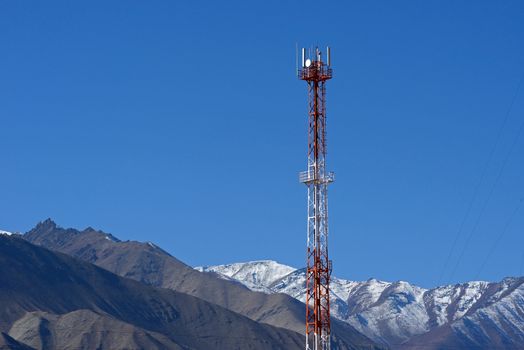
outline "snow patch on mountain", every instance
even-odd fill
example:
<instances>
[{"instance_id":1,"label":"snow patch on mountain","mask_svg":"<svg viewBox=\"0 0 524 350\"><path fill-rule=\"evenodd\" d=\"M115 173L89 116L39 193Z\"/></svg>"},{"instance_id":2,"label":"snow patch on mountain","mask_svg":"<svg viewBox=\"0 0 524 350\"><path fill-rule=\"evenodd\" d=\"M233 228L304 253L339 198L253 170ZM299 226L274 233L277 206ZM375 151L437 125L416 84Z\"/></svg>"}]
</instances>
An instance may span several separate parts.
<instances>
[{"instance_id":1,"label":"snow patch on mountain","mask_svg":"<svg viewBox=\"0 0 524 350\"><path fill-rule=\"evenodd\" d=\"M429 317L424 306L423 297L426 290L402 281L391 283L371 279L362 283L353 294L349 296L348 303L352 307L350 316L344 320L368 336L386 343L402 343L414 335L425 333L428 329Z\"/></svg>"},{"instance_id":2,"label":"snow patch on mountain","mask_svg":"<svg viewBox=\"0 0 524 350\"><path fill-rule=\"evenodd\" d=\"M508 278L496 285L500 288L484 302L487 303L481 307L477 308L451 324L453 331L461 336L468 338L472 343L482 345L488 339L500 339L504 344L504 348L513 349L521 348L524 343L524 279Z\"/></svg>"},{"instance_id":3,"label":"snow patch on mountain","mask_svg":"<svg viewBox=\"0 0 524 350\"><path fill-rule=\"evenodd\" d=\"M273 293L269 286L277 280L282 278L297 269L269 260L262 260L244 263L238 263L215 266L196 267L197 270L203 272L213 272L219 275L234 279L240 282L249 288L256 291L261 291L267 293Z\"/></svg>"},{"instance_id":4,"label":"snow patch on mountain","mask_svg":"<svg viewBox=\"0 0 524 350\"><path fill-rule=\"evenodd\" d=\"M0 234L8 235L12 235L13 233L7 231L1 230L0 229Z\"/></svg>"}]
</instances>

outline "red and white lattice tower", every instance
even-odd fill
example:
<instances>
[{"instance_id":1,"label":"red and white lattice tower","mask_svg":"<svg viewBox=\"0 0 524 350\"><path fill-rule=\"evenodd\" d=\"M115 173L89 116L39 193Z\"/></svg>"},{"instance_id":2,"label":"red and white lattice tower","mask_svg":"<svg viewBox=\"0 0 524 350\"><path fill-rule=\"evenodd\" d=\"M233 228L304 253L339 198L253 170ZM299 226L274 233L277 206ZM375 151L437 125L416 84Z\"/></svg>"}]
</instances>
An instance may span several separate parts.
<instances>
[{"instance_id":1,"label":"red and white lattice tower","mask_svg":"<svg viewBox=\"0 0 524 350\"><path fill-rule=\"evenodd\" d=\"M305 183L308 191L307 205L308 209L307 224L307 261L306 284L306 350L327 350L331 349L330 336L330 277L332 269L332 264L328 256L328 185L334 181L334 172L326 172L326 81L332 78L332 72L330 58L330 51L329 46L326 51L326 63L322 59L322 55L318 48L311 50L302 49L302 64L298 72L299 79L306 81L308 88L308 153L307 170L299 174L300 182Z\"/></svg>"}]
</instances>

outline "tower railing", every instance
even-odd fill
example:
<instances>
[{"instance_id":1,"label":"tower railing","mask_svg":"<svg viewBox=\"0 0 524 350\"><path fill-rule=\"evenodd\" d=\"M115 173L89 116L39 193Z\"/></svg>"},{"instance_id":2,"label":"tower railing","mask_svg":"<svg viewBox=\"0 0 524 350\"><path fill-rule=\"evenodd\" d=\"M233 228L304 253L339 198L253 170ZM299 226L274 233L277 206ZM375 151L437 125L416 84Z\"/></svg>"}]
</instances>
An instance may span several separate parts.
<instances>
[{"instance_id":1,"label":"tower railing","mask_svg":"<svg viewBox=\"0 0 524 350\"><path fill-rule=\"evenodd\" d=\"M298 176L299 178L299 182L307 184L315 181L316 180L314 171L301 171L303 172L299 172ZM319 175L318 180L319 183L330 183L334 182L335 178L334 172L327 172L327 173L323 175Z\"/></svg>"},{"instance_id":2,"label":"tower railing","mask_svg":"<svg viewBox=\"0 0 524 350\"><path fill-rule=\"evenodd\" d=\"M332 78L332 69L327 66L324 63L313 61L310 67L304 67L298 71L299 79L304 80L314 80L323 81L328 80Z\"/></svg>"}]
</instances>

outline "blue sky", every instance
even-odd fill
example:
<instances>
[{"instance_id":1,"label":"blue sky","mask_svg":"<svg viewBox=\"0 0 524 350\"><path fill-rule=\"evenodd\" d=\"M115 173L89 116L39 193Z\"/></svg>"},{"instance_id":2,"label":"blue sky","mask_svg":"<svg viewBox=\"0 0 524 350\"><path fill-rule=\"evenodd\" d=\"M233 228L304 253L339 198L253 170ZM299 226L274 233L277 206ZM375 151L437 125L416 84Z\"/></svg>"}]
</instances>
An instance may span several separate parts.
<instances>
[{"instance_id":1,"label":"blue sky","mask_svg":"<svg viewBox=\"0 0 524 350\"><path fill-rule=\"evenodd\" d=\"M505 276L524 274L524 208L519 207L524 194L524 135L519 134L524 120L524 88L517 90L524 73L524 5L518 1L332 1L319 5L311 1L218 2L143 1L1 1L0 6L0 135L0 228L23 232L49 216L65 227L84 228L91 225L124 239L153 241L190 265L216 264L270 258L299 268L305 264L306 189L296 179L306 163L306 86L295 78L295 45L331 45L335 78L328 84L328 163L338 179L330 188L330 250L336 276L351 279L407 280L425 286L475 279L497 280Z\"/></svg>"}]
</instances>

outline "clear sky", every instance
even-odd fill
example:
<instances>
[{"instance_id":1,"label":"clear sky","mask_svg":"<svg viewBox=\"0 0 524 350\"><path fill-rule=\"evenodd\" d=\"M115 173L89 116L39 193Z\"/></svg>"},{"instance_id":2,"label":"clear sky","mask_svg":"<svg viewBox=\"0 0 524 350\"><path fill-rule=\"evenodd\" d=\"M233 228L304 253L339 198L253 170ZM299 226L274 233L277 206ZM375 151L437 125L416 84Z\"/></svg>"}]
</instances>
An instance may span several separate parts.
<instances>
[{"instance_id":1,"label":"clear sky","mask_svg":"<svg viewBox=\"0 0 524 350\"><path fill-rule=\"evenodd\" d=\"M330 250L336 276L351 279L407 280L426 287L475 279L495 280L524 273L524 208L519 207L524 194L524 136L520 128L524 120L524 88L517 90L524 73L524 4L520 1L445 1L0 1L0 229L25 232L48 216L64 227L96 227L124 239L154 242L190 265L206 265L270 258L299 268L305 265L306 188L297 182L297 173L306 166L306 85L295 78L295 45L331 45L335 78L328 84L328 162L337 179L330 189Z\"/></svg>"}]
</instances>

